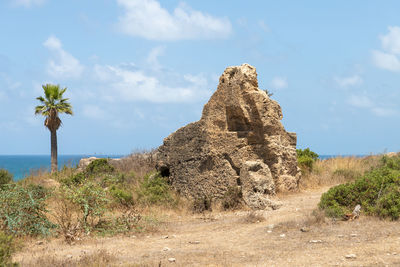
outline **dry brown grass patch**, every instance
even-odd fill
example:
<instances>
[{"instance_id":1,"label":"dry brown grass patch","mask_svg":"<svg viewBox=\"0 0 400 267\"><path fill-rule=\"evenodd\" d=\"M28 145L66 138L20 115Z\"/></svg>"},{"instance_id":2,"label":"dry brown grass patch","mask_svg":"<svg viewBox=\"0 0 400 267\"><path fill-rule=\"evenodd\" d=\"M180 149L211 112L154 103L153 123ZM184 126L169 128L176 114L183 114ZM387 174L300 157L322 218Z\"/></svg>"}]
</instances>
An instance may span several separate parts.
<instances>
[{"instance_id":1,"label":"dry brown grass patch","mask_svg":"<svg viewBox=\"0 0 400 267\"><path fill-rule=\"evenodd\" d=\"M339 157L323 160L319 160L315 162L313 168L312 172L303 174L300 184L300 189L318 188L322 186L330 186L355 180L357 178L364 174L365 172L378 165L381 157L379 156L358 157L352 156L354 157Z\"/></svg>"},{"instance_id":2,"label":"dry brown grass patch","mask_svg":"<svg viewBox=\"0 0 400 267\"><path fill-rule=\"evenodd\" d=\"M254 211L252 211L247 214L247 215L243 217L241 221L244 223L248 223L249 224L253 223L257 223L265 221L265 217L261 214L258 213Z\"/></svg>"},{"instance_id":3,"label":"dry brown grass patch","mask_svg":"<svg viewBox=\"0 0 400 267\"><path fill-rule=\"evenodd\" d=\"M52 267L64 267L68 266L75 267L89 267L112 266L117 266L117 257L114 255L104 250L99 250L97 253L89 254L84 253L74 258L72 255L67 256L63 259L58 258L54 256L54 257L48 255L39 257L31 266Z\"/></svg>"}]
</instances>

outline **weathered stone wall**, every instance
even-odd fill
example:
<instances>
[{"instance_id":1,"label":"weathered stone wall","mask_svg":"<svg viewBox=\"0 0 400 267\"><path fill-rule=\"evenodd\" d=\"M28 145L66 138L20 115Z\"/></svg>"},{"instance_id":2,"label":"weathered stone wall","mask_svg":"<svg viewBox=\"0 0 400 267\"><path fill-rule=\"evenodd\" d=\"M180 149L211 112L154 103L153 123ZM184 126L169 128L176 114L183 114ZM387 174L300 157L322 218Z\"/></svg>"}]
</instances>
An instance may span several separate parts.
<instances>
[{"instance_id":1,"label":"weathered stone wall","mask_svg":"<svg viewBox=\"0 0 400 267\"><path fill-rule=\"evenodd\" d=\"M169 177L171 183L176 190L184 195L196 198L204 196L218 198L222 197L229 187L239 186L242 190L245 202L253 208L266 208L272 205L268 197L278 191L289 191L297 188L300 177L296 155L296 134L286 132L280 121L282 117L282 112L278 103L268 97L266 93L258 88L257 74L255 68L247 64L239 66L228 67L220 78L218 88L204 107L201 119L177 130L165 139L163 145L158 148L157 167L164 175Z\"/></svg>"}]
</instances>

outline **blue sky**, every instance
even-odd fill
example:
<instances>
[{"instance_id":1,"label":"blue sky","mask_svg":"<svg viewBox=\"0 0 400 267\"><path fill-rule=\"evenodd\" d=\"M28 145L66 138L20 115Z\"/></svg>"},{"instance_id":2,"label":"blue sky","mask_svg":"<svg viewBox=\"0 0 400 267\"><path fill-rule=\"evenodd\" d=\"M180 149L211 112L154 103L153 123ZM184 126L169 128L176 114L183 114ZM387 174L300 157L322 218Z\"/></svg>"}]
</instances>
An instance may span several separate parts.
<instances>
[{"instance_id":1,"label":"blue sky","mask_svg":"<svg viewBox=\"0 0 400 267\"><path fill-rule=\"evenodd\" d=\"M400 1L229 1L225 0L213 1L100 0L96 1L26 0L1 0L0 8L0 154L49 154L50 148L49 132L43 125L43 117L34 117L35 98L42 94L41 84L54 83L68 88L66 95L74 107L74 116L61 115L63 126L58 132L59 154L127 154L136 150L158 147L164 138L177 129L200 118L203 106L217 87L219 77L226 67L248 63L257 68L260 87L275 93L272 97L280 103L284 117L283 122L286 130L297 132L299 148L309 147L320 154L363 154L399 151L400 109Z\"/></svg>"}]
</instances>

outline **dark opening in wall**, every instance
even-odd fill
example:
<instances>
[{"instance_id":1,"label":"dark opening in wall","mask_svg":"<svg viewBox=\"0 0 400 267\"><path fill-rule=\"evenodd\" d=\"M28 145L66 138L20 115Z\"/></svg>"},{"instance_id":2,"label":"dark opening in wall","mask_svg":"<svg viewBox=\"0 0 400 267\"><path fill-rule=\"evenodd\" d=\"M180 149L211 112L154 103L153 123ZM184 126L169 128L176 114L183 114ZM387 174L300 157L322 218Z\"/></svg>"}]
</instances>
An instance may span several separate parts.
<instances>
[{"instance_id":1,"label":"dark opening in wall","mask_svg":"<svg viewBox=\"0 0 400 267\"><path fill-rule=\"evenodd\" d=\"M235 132L244 131L249 131L250 129L250 124L246 117L245 116L242 109L238 106L227 106L226 109L226 115L228 130L231 131L237 131Z\"/></svg>"},{"instance_id":2,"label":"dark opening in wall","mask_svg":"<svg viewBox=\"0 0 400 267\"><path fill-rule=\"evenodd\" d=\"M162 177L169 177L170 175L170 171L168 167L166 166L162 166L160 169L160 173Z\"/></svg>"}]
</instances>

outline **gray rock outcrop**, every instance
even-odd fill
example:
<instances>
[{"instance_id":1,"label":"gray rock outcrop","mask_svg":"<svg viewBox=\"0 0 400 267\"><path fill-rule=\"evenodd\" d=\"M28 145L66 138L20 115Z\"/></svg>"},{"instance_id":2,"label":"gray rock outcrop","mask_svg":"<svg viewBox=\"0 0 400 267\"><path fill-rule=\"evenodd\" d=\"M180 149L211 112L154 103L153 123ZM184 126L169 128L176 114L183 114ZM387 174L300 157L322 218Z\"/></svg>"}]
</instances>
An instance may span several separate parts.
<instances>
[{"instance_id":1,"label":"gray rock outcrop","mask_svg":"<svg viewBox=\"0 0 400 267\"><path fill-rule=\"evenodd\" d=\"M290 191L297 188L300 177L300 172L297 166L296 147L297 138L295 133L286 132L280 121L282 117L282 112L278 103L268 97L267 93L258 88L256 68L246 64L240 66L228 67L220 77L218 88L204 107L201 119L179 129L163 140L163 145L158 148L157 167L163 176L168 176L173 187L183 195L195 198L207 197L220 198L227 192L230 187L240 186L245 203L255 209L261 209L278 207L268 198L278 191Z\"/></svg>"}]
</instances>

